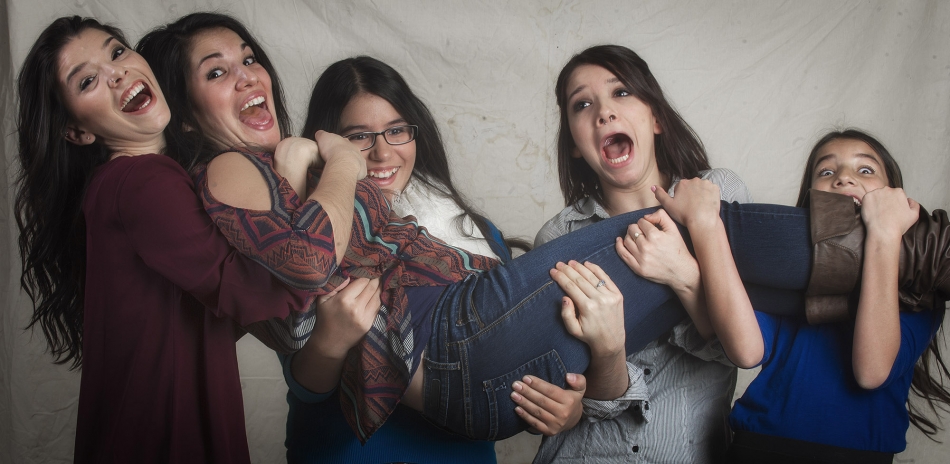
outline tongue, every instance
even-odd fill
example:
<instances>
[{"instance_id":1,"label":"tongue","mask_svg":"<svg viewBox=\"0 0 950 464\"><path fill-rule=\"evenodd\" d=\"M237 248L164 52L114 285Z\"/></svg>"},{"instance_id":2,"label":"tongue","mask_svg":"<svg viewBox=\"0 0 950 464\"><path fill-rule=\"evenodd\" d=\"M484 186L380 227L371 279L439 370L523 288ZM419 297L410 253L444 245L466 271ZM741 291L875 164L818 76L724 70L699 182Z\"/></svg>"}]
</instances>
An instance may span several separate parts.
<instances>
[{"instance_id":1,"label":"tongue","mask_svg":"<svg viewBox=\"0 0 950 464\"><path fill-rule=\"evenodd\" d=\"M265 109L259 106L252 106L240 112L240 119L242 123L249 125L263 125L269 123L272 119L271 114Z\"/></svg>"},{"instance_id":2,"label":"tongue","mask_svg":"<svg viewBox=\"0 0 950 464\"><path fill-rule=\"evenodd\" d=\"M133 112L138 111L141 107L150 97L148 93L143 91L134 97L122 110L124 112Z\"/></svg>"},{"instance_id":3,"label":"tongue","mask_svg":"<svg viewBox=\"0 0 950 464\"><path fill-rule=\"evenodd\" d=\"M612 159L620 157L628 151L630 146L629 144L629 140L624 138L620 139L616 139L611 143L605 147L605 153L607 157Z\"/></svg>"}]
</instances>

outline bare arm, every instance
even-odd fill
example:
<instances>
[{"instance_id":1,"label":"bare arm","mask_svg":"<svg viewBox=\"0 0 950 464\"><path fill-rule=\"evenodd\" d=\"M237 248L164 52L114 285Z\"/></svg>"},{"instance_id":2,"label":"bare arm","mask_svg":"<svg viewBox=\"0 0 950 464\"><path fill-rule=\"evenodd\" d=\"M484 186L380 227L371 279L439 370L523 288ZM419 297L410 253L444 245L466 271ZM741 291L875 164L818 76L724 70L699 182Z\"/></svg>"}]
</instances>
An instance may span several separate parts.
<instances>
[{"instance_id":1,"label":"bare arm","mask_svg":"<svg viewBox=\"0 0 950 464\"><path fill-rule=\"evenodd\" d=\"M706 297L706 303L711 324L731 361L739 367L750 368L760 363L764 355L764 343L758 323L734 262L724 226L719 216L720 198L719 188L713 183L700 179L683 179L677 187L676 197L672 198L662 189L654 189L657 199L673 219L685 225L690 233L700 270Z\"/></svg>"},{"instance_id":2,"label":"bare arm","mask_svg":"<svg viewBox=\"0 0 950 464\"><path fill-rule=\"evenodd\" d=\"M856 380L861 387L867 389L877 388L887 379L897 356L901 341L897 284L901 238L904 232L915 223L919 216L919 204L907 198L902 189L884 188L866 193L863 201L861 213L867 229L860 296L856 318L853 345L853 370Z\"/></svg>"},{"instance_id":3,"label":"bare arm","mask_svg":"<svg viewBox=\"0 0 950 464\"><path fill-rule=\"evenodd\" d=\"M594 264L572 261L567 264L559 263L551 271L551 276L567 295L562 302L562 318L569 333L589 345L591 352L591 362L585 374L588 381L586 397L594 399L609 400L619 397L626 391L629 384L625 360L625 335L623 315L623 296L606 273ZM597 286L601 279L606 285Z\"/></svg>"}]
</instances>

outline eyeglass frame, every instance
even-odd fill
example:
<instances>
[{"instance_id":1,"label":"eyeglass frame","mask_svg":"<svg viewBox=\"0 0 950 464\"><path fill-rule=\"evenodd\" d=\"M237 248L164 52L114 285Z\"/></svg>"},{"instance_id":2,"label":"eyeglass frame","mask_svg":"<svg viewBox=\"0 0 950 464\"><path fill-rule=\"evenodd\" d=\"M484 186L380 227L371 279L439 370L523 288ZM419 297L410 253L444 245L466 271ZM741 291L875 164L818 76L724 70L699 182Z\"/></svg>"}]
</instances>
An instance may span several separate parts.
<instances>
[{"instance_id":1,"label":"eyeglass frame","mask_svg":"<svg viewBox=\"0 0 950 464\"><path fill-rule=\"evenodd\" d=\"M407 144L415 140L418 134L418 126L411 124L405 124L403 125L393 126L382 131L375 132L373 131L362 131L342 136L352 143L351 137L362 135L367 136L372 135L372 142L368 147L359 149L363 151L369 150L375 147L377 138L381 135L383 136L385 142L391 146L397 146ZM386 133L396 128L410 128L411 134L411 138L405 142L397 143L393 143L388 140Z\"/></svg>"}]
</instances>

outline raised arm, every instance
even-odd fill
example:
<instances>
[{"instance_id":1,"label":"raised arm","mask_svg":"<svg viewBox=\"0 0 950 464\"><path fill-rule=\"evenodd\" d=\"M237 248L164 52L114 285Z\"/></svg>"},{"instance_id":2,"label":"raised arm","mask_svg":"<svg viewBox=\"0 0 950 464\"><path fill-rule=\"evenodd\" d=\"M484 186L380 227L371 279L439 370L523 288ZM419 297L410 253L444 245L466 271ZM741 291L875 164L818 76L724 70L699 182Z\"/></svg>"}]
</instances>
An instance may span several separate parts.
<instances>
[{"instance_id":1,"label":"raised arm","mask_svg":"<svg viewBox=\"0 0 950 464\"><path fill-rule=\"evenodd\" d=\"M671 198L663 189L654 188L656 198L673 219L686 226L691 236L705 291L706 303L711 324L730 360L739 367L750 368L760 363L764 355L764 344L761 332L750 302L735 265L725 228L719 216L720 200L719 188L713 183L700 179L684 179L677 186L675 198Z\"/></svg>"},{"instance_id":2,"label":"raised arm","mask_svg":"<svg viewBox=\"0 0 950 464\"><path fill-rule=\"evenodd\" d=\"M898 271L902 236L919 218L919 205L913 200L907 198L903 190L886 187L866 193L862 203L861 214L867 229L860 295L855 322L852 366L856 381L862 388L869 389L877 388L888 378L901 344L898 293Z\"/></svg>"}]
</instances>

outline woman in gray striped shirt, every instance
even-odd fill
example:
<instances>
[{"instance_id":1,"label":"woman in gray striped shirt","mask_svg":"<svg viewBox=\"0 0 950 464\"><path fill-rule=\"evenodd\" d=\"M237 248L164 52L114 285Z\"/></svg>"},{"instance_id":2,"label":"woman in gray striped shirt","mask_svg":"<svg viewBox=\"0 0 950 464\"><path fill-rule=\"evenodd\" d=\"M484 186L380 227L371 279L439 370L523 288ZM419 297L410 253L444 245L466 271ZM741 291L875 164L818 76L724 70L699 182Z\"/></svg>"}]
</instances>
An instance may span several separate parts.
<instances>
[{"instance_id":1,"label":"woman in gray striped shirt","mask_svg":"<svg viewBox=\"0 0 950 464\"><path fill-rule=\"evenodd\" d=\"M534 462L716 462L721 460L729 440L727 422L737 371L726 359L706 315L698 266L671 219L661 210L638 221L624 241L621 255L634 272L672 288L691 317L641 351L627 357L629 387L623 396L612 401L583 400L585 417L574 429L544 439ZM622 46L609 45L590 48L573 57L560 73L555 90L562 120L558 140L558 172L567 208L546 223L536 236L536 246L611 216L659 205L652 189L661 187L673 194L676 183L683 178L701 177L718 184L725 201L752 202L744 183L731 170L711 169L703 146L699 138L668 103L646 63L634 52Z\"/></svg>"}]
</instances>

